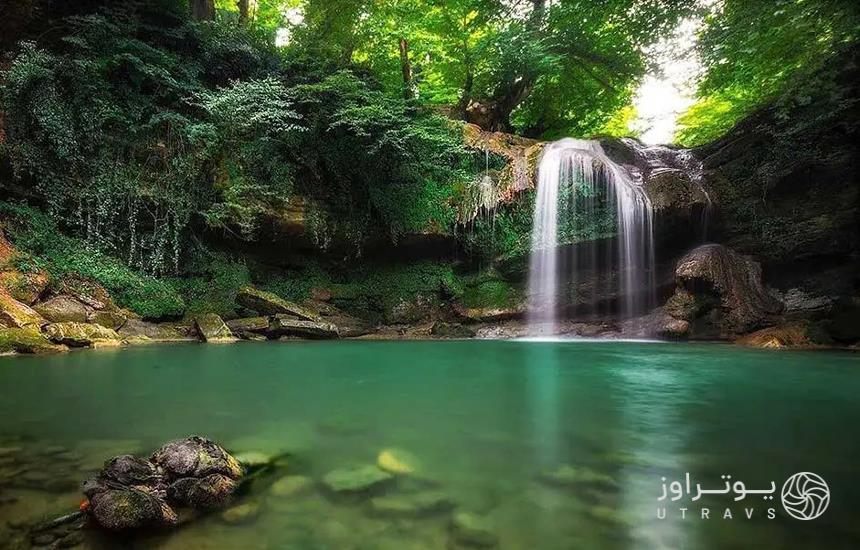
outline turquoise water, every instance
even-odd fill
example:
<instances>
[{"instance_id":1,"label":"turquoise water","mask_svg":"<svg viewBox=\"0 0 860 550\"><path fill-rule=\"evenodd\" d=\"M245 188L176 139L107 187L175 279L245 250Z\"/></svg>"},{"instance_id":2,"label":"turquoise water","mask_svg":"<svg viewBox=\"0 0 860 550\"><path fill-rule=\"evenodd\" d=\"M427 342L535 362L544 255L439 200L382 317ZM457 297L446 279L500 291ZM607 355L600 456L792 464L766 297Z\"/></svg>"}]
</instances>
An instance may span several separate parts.
<instances>
[{"instance_id":1,"label":"turquoise water","mask_svg":"<svg viewBox=\"0 0 860 550\"><path fill-rule=\"evenodd\" d=\"M237 526L215 514L173 532L134 541L138 548L459 548L464 542L451 528L452 514L464 511L479 517L502 548L860 548L858 461L860 457L860 355L834 352L771 352L719 345L594 342L460 341L454 342L372 342L346 341L162 346L84 352L46 357L0 357L0 448L16 449L0 453L0 548L22 521L75 509L81 498L74 484L106 458L124 452L147 453L168 439L203 434L238 452L291 453L287 466L256 482L243 501L261 504L257 515ZM406 451L418 462L414 473L383 489L387 495L440 491L457 507L452 511L392 515L375 511L368 498L337 499L318 484L326 473L336 468L375 463L380 450L392 447ZM803 522L786 515L778 493L787 476L806 470L825 478L832 498L820 518ZM748 489L778 488L773 502L754 494L735 502L734 493L660 502L663 481L684 480L687 473L704 488L721 488L723 474L744 482ZM283 476L305 476L311 487L293 496L276 495L269 486ZM88 534L83 547L130 547L132 542ZM658 508L666 506L666 519L658 519Z\"/></svg>"}]
</instances>

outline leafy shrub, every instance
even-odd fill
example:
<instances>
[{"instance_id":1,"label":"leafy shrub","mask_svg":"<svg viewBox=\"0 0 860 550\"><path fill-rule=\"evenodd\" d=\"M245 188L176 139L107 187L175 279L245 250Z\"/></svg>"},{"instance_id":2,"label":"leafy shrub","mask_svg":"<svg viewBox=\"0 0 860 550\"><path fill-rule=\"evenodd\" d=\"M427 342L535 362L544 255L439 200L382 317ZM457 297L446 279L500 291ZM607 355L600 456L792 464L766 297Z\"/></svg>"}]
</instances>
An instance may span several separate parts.
<instances>
[{"instance_id":1,"label":"leafy shrub","mask_svg":"<svg viewBox=\"0 0 860 550\"><path fill-rule=\"evenodd\" d=\"M26 271L36 268L44 269L57 281L68 275L77 274L98 282L108 290L119 306L126 307L147 319L176 318L186 309L183 300L170 285L165 282L133 270L120 260L94 249L82 240L64 236L50 217L30 207L0 202L0 213L6 221L5 226L14 242L27 256L18 260Z\"/></svg>"}]
</instances>

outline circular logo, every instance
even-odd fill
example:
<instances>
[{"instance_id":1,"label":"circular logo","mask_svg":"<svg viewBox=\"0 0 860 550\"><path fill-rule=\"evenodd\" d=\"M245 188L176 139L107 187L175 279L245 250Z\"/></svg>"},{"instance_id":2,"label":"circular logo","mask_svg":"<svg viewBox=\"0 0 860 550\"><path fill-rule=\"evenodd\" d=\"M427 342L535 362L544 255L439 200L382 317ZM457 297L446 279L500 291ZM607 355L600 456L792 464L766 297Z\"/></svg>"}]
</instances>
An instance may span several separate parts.
<instances>
[{"instance_id":1,"label":"circular logo","mask_svg":"<svg viewBox=\"0 0 860 550\"><path fill-rule=\"evenodd\" d=\"M801 520L811 520L817 518L823 514L829 505L830 497L829 488L824 479L814 473L808 472L800 472L793 475L784 483L781 493L781 498L785 511L794 518Z\"/></svg>"}]
</instances>

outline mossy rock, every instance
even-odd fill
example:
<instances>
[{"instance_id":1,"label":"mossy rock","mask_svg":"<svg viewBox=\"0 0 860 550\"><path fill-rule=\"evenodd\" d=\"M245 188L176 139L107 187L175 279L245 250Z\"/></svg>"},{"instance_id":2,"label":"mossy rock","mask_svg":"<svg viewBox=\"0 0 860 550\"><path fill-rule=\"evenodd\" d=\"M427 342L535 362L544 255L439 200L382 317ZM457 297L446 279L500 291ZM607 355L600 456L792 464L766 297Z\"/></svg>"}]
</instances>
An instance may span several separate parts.
<instances>
[{"instance_id":1,"label":"mossy rock","mask_svg":"<svg viewBox=\"0 0 860 550\"><path fill-rule=\"evenodd\" d=\"M51 353L63 351L67 349L65 346L57 345L53 343L37 330L32 328L0 328L0 353L8 353L13 352L31 354Z\"/></svg>"},{"instance_id":2,"label":"mossy rock","mask_svg":"<svg viewBox=\"0 0 860 550\"><path fill-rule=\"evenodd\" d=\"M34 310L25 304L13 298L0 288L0 326L15 328L37 328L46 323L45 319Z\"/></svg>"},{"instance_id":3,"label":"mossy rock","mask_svg":"<svg viewBox=\"0 0 860 550\"><path fill-rule=\"evenodd\" d=\"M87 306L72 296L68 295L59 295L48 300L34 305L33 309L48 321L53 323L64 322L74 322L83 323L87 322L90 310Z\"/></svg>"},{"instance_id":4,"label":"mossy rock","mask_svg":"<svg viewBox=\"0 0 860 550\"><path fill-rule=\"evenodd\" d=\"M330 472L323 477L323 483L326 488L335 493L352 494L368 492L377 488L393 480L393 475L380 469L374 465L364 465L355 467L345 468L334 470Z\"/></svg>"},{"instance_id":5,"label":"mossy rock","mask_svg":"<svg viewBox=\"0 0 860 550\"><path fill-rule=\"evenodd\" d=\"M236 300L239 305L263 315L285 314L293 316L303 320L314 321L319 321L320 319L318 315L294 303L284 299L273 293L261 290L250 286L242 287L237 293Z\"/></svg>"},{"instance_id":6,"label":"mossy rock","mask_svg":"<svg viewBox=\"0 0 860 550\"><path fill-rule=\"evenodd\" d=\"M213 313L196 315L194 322L199 337L203 342L212 343L228 343L236 340L231 331L221 318L221 317Z\"/></svg>"},{"instance_id":7,"label":"mossy rock","mask_svg":"<svg viewBox=\"0 0 860 550\"><path fill-rule=\"evenodd\" d=\"M116 346L123 344L121 338L116 331L96 324L71 322L51 323L44 327L44 333L50 341L75 347Z\"/></svg>"}]
</instances>

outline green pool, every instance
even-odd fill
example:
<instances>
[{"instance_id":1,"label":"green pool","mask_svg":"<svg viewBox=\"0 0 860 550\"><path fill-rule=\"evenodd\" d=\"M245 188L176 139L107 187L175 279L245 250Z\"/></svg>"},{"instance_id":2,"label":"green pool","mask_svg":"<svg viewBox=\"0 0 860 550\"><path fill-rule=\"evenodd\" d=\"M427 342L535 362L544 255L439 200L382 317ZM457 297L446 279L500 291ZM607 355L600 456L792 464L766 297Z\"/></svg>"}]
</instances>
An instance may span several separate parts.
<instances>
[{"instance_id":1,"label":"green pool","mask_svg":"<svg viewBox=\"0 0 860 550\"><path fill-rule=\"evenodd\" d=\"M860 548L860 467L860 354L830 352L769 352L729 346L624 342L535 342L511 341L394 342L348 341L157 346L75 353L46 357L1 357L0 366L0 548L29 520L74 510L82 498L75 485L107 457L122 453L148 453L167 439L204 434L236 452L289 453L285 466L254 483L242 502L255 503L254 513L235 523L213 513L173 532L130 540L87 533L82 547L368 549L455 548L494 543L501 548ZM374 465L385 448L408 457L412 471L370 494L341 498L320 484L327 472L356 465ZM831 496L825 513L810 522L794 519L783 508L780 493L783 482L795 472L814 472L826 481ZM720 489L727 474L751 491L777 487L772 501L758 493L707 494L693 501L688 490L675 501L659 498L674 480L686 484L686 474L703 488ZM446 505L430 509L379 505L386 502L421 502L413 497L433 491ZM285 494L272 488L284 476L301 476L303 489Z\"/></svg>"}]
</instances>

